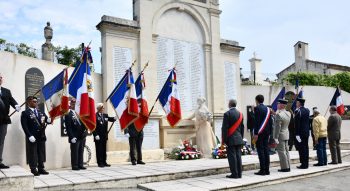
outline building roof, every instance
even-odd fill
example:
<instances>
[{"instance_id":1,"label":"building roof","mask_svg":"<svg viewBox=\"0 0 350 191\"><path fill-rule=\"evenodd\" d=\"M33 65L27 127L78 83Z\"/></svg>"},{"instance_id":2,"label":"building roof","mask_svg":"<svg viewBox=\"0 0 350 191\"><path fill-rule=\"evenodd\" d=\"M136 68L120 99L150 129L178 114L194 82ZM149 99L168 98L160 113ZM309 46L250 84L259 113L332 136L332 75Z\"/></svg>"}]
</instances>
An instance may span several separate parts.
<instances>
[{"instance_id":1,"label":"building roof","mask_svg":"<svg viewBox=\"0 0 350 191\"><path fill-rule=\"evenodd\" d=\"M103 24L105 24L120 27L124 27L132 29L140 29L139 23L137 21L131 20L115 17L104 15L102 15L100 23L95 27L98 29L100 29Z\"/></svg>"},{"instance_id":2,"label":"building roof","mask_svg":"<svg viewBox=\"0 0 350 191\"><path fill-rule=\"evenodd\" d=\"M324 62L317 61L308 59L306 60L306 64L311 63L325 65L326 67L326 69L332 69L345 71L350 72L350 67L348 66L341 65L328 63ZM286 70L287 70L295 65L295 63L293 63L275 75L278 77L279 77L281 73L282 73Z\"/></svg>"},{"instance_id":3,"label":"building roof","mask_svg":"<svg viewBox=\"0 0 350 191\"><path fill-rule=\"evenodd\" d=\"M236 41L224 39L221 39L220 43L220 47L223 48L232 49L242 51L246 48L238 45L240 44Z\"/></svg>"}]
</instances>

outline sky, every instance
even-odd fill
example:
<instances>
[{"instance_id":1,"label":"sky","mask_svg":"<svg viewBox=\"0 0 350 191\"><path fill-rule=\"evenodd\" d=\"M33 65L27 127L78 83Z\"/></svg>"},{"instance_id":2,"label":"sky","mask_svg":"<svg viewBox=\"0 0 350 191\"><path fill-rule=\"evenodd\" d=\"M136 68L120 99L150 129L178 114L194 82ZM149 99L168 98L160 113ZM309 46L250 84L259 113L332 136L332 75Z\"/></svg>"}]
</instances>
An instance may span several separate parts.
<instances>
[{"instance_id":1,"label":"sky","mask_svg":"<svg viewBox=\"0 0 350 191\"><path fill-rule=\"evenodd\" d=\"M294 62L294 50L293 45L298 41L309 42L309 55L310 59L324 62L349 66L350 54L350 14L348 10L350 6L350 1L344 0L336 0L332 1L324 0L296 0L292 1L270 0L219 0L221 10L220 21L220 28L221 38L238 41L245 49L241 54L240 60L242 71L245 76L249 75L250 67L249 59L256 53L258 58L262 59L262 73L271 78L277 73ZM101 36L96 27L103 15L113 16L132 20L132 0L86 0L82 1L72 0L62 0L58 1L48 0L0 0L0 37L8 42L18 43L23 42L39 50L44 41L43 29L49 20L54 31L52 43L56 46L76 47L83 42L87 44L92 41L91 45L94 57L96 73L101 71L99 48L101 44Z\"/></svg>"}]
</instances>

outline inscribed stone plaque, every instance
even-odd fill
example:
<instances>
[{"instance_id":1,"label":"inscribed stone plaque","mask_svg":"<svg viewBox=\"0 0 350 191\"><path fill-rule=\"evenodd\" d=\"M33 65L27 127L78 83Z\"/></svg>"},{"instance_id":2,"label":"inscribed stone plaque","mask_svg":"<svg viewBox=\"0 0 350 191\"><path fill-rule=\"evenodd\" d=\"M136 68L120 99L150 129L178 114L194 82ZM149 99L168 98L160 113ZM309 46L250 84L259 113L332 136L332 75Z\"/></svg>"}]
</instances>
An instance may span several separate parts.
<instances>
[{"instance_id":1,"label":"inscribed stone plaque","mask_svg":"<svg viewBox=\"0 0 350 191\"><path fill-rule=\"evenodd\" d=\"M222 137L222 131L221 131L223 119L222 117L215 117L214 120L214 128L215 132L214 132L217 137L218 137L221 143L222 139L221 141Z\"/></svg>"},{"instance_id":2,"label":"inscribed stone plaque","mask_svg":"<svg viewBox=\"0 0 350 191\"><path fill-rule=\"evenodd\" d=\"M196 101L197 97L206 97L206 93L205 81L206 83L205 75L204 52L202 44L163 37L157 37L157 70L158 92L160 91L166 80L169 74L169 70L175 66L176 67L178 88L181 102L181 109L186 112L190 111L194 111L197 106Z\"/></svg>"},{"instance_id":3,"label":"inscribed stone plaque","mask_svg":"<svg viewBox=\"0 0 350 191\"><path fill-rule=\"evenodd\" d=\"M159 149L159 120L155 119L150 119L143 129L144 133L143 145L141 146L145 149Z\"/></svg>"},{"instance_id":4,"label":"inscribed stone plaque","mask_svg":"<svg viewBox=\"0 0 350 191\"><path fill-rule=\"evenodd\" d=\"M232 99L237 99L237 91L236 72L236 64L229 62L225 61L227 62L224 62L225 70L224 76L225 80L225 105L227 105L229 100Z\"/></svg>"},{"instance_id":5,"label":"inscribed stone plaque","mask_svg":"<svg viewBox=\"0 0 350 191\"><path fill-rule=\"evenodd\" d=\"M25 75L25 98L29 96L32 96L39 90L44 86L44 77L42 72L37 68L31 68L29 69L28 69ZM46 113L44 103L45 101L40 91L36 96L38 99L38 106L40 111Z\"/></svg>"}]
</instances>

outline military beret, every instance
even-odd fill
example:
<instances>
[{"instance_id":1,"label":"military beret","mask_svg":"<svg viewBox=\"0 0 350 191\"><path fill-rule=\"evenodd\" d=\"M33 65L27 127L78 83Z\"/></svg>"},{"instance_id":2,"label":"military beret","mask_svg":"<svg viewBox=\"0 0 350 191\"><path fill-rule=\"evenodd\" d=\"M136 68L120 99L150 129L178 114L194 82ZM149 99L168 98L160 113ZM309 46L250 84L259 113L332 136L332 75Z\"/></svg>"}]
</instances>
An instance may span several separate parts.
<instances>
[{"instance_id":1,"label":"military beret","mask_svg":"<svg viewBox=\"0 0 350 191\"><path fill-rule=\"evenodd\" d=\"M288 100L283 99L279 99L278 102L278 103L283 104L288 104Z\"/></svg>"},{"instance_id":2,"label":"military beret","mask_svg":"<svg viewBox=\"0 0 350 191\"><path fill-rule=\"evenodd\" d=\"M297 102L298 101L301 103L305 103L305 99L303 98L297 98Z\"/></svg>"}]
</instances>

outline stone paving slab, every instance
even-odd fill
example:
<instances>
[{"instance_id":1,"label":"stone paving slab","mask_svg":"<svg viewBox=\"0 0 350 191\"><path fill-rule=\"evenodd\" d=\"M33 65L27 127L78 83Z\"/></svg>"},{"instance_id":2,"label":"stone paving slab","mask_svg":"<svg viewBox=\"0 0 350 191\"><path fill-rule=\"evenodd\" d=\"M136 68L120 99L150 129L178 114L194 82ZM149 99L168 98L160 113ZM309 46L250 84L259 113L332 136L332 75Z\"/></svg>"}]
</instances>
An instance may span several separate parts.
<instances>
[{"instance_id":1,"label":"stone paving slab","mask_svg":"<svg viewBox=\"0 0 350 191\"><path fill-rule=\"evenodd\" d=\"M43 175L33 178L40 181L34 181L34 186L36 190L58 190L63 188L76 189L113 188L135 188L139 184L155 182L177 180L187 178L196 178L193 180L200 181L207 187L205 189L211 190L215 186L217 182L213 183L211 180L201 179L203 175L206 176L225 173L229 172L228 162L227 159L200 159L196 160L170 161L148 163L145 165L135 165L123 164L113 165L110 167L101 168L97 167L88 167L87 170L74 171L67 169L50 170L50 175ZM258 166L258 159L257 155L244 155L242 158L244 172L247 172L245 176L254 176L253 173L249 174L248 170L256 169ZM271 166L279 166L279 159L277 154L270 156ZM297 151L291 151L290 154L291 158L294 162L298 162L299 157ZM314 159L316 155L316 151L310 151L310 158ZM188 187L195 190L197 189L200 182L195 182L198 184ZM346 152L350 155L350 150ZM181 181L176 183L178 183L182 185ZM174 186L175 191L177 187L178 186Z\"/></svg>"},{"instance_id":2,"label":"stone paving slab","mask_svg":"<svg viewBox=\"0 0 350 191\"><path fill-rule=\"evenodd\" d=\"M244 171L241 179L232 179L226 178L226 174L222 174L203 177L197 178L189 178L178 180L141 184L138 185L138 188L145 190L153 191L170 190L168 191L177 190L181 190L185 191L190 190L237 190L251 186L252 187L257 187L262 185L271 184L294 180L326 173L342 170L350 168L350 162L344 162L343 164L322 166L320 167L313 167L312 165L307 169L297 169L295 164L290 172L285 173L276 171L280 168L276 167L270 170L271 174L268 176L262 176L254 175L255 170L248 171Z\"/></svg>"}]
</instances>

